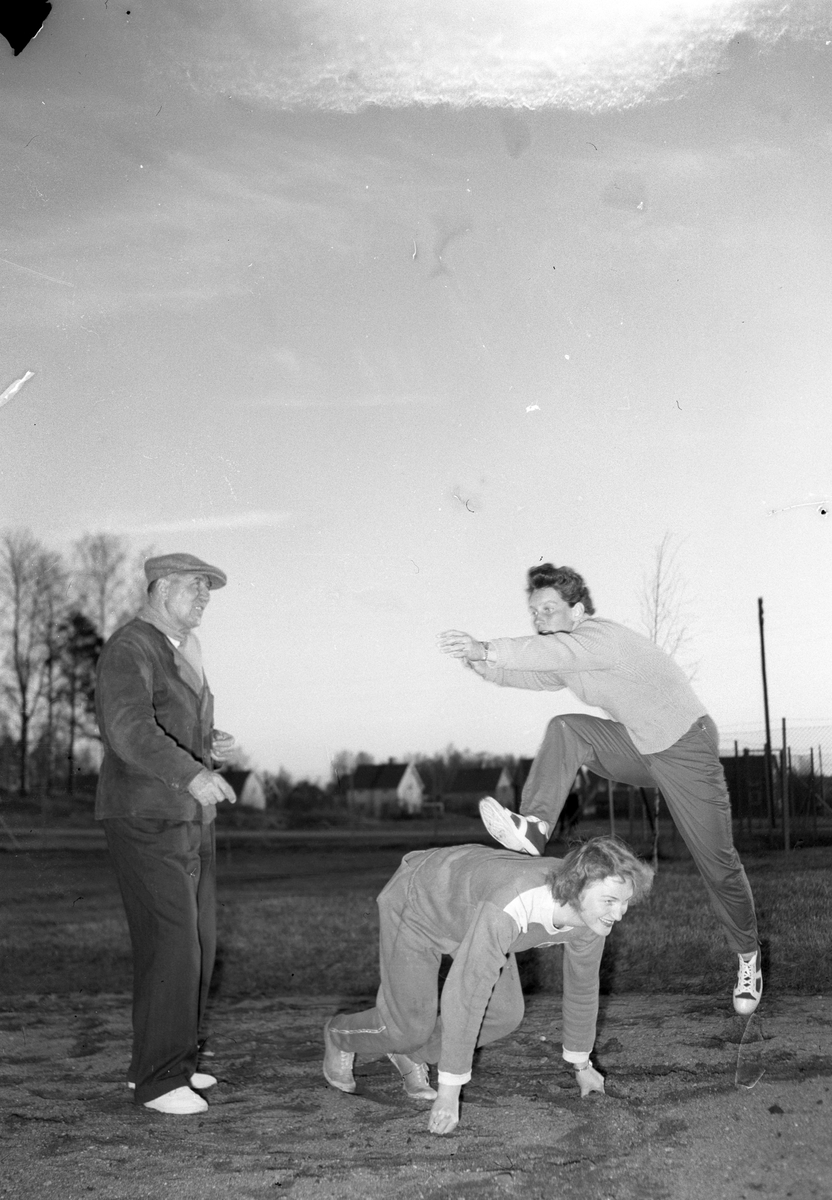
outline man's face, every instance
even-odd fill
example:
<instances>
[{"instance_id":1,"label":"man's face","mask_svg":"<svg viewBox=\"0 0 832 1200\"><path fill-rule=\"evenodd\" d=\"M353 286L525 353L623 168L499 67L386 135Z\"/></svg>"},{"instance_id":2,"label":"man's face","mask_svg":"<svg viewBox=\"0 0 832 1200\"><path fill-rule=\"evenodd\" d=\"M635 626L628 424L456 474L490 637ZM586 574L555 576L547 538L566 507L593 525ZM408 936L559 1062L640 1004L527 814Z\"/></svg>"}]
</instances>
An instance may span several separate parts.
<instances>
[{"instance_id":1,"label":"man's face","mask_svg":"<svg viewBox=\"0 0 832 1200\"><path fill-rule=\"evenodd\" d=\"M621 920L626 913L633 894L633 886L618 876L610 876L587 886L581 894L576 909L584 925L596 933L606 937L611 931L615 923Z\"/></svg>"},{"instance_id":2,"label":"man's face","mask_svg":"<svg viewBox=\"0 0 832 1200\"><path fill-rule=\"evenodd\" d=\"M163 602L163 606L171 622L183 630L193 629L200 624L203 612L210 599L209 581L207 576L194 573L177 573L166 577L167 587Z\"/></svg>"},{"instance_id":3,"label":"man's face","mask_svg":"<svg viewBox=\"0 0 832 1200\"><path fill-rule=\"evenodd\" d=\"M546 634L571 631L583 609L582 605L569 606L554 587L537 589L530 594L528 604L534 627L538 634Z\"/></svg>"}]
</instances>

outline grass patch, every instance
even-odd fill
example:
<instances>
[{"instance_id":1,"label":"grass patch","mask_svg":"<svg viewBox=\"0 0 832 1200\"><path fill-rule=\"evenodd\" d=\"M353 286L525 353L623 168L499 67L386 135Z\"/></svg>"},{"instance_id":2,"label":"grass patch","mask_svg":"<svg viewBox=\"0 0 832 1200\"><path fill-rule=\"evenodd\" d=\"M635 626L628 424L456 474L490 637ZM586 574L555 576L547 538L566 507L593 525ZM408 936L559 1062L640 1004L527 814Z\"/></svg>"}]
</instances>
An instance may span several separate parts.
<instances>
[{"instance_id":1,"label":"grass patch","mask_svg":"<svg viewBox=\"0 0 832 1200\"><path fill-rule=\"evenodd\" d=\"M223 994L236 996L298 993L309 994L342 992L352 994L375 992L378 982L378 918L374 895L341 894L324 896L282 897L274 899L251 898L223 904L219 920L219 987Z\"/></svg>"},{"instance_id":2,"label":"grass patch","mask_svg":"<svg viewBox=\"0 0 832 1200\"><path fill-rule=\"evenodd\" d=\"M651 897L645 904L633 908L615 931L601 971L608 991L645 991L707 993L720 990L735 973L735 965L696 869L686 864L671 864L660 868ZM832 915L832 889L826 852L813 852L812 859L799 866L785 863L783 859L748 862L746 868L754 894L763 949L766 989L770 992L803 992L814 994L832 989L832 961L823 949Z\"/></svg>"},{"instance_id":3,"label":"grass patch","mask_svg":"<svg viewBox=\"0 0 832 1200\"><path fill-rule=\"evenodd\" d=\"M237 863L234 877L221 878L219 915L219 960L215 987L226 997L314 994L372 995L378 983L376 894L401 855L345 848L336 855L310 852L287 857L276 852L256 863ZM4 902L0 928L0 995L128 992L132 982L131 956L122 906L104 854L82 866L80 856L51 861L48 854L22 861L6 860L11 870L0 890ZM733 982L735 967L696 870L689 862L662 863L651 898L631 911L610 937L602 966L602 987L610 993L651 992L723 993ZM828 930L832 922L831 851L821 849L752 859L745 863L755 896L766 958L766 989L769 994L832 992L832 958L827 954ZM525 954L521 968L528 991L560 990L559 952L550 950Z\"/></svg>"}]
</instances>

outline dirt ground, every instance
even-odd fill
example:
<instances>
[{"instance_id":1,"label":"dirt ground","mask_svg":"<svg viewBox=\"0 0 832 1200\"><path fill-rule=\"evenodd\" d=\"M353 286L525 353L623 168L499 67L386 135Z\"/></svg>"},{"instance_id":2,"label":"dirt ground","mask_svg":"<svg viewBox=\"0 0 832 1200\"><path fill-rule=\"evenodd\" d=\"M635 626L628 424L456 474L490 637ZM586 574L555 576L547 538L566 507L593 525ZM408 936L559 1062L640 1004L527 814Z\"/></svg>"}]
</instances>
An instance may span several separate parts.
<instances>
[{"instance_id":1,"label":"dirt ground","mask_svg":"<svg viewBox=\"0 0 832 1200\"><path fill-rule=\"evenodd\" d=\"M622 996L604 1001L595 1058L607 1076L608 1095L581 1100L560 1058L557 997L531 997L525 1023L516 1035L480 1053L464 1097L459 1129L443 1139L426 1133L428 1104L409 1102L389 1062L357 1064L358 1094L349 1097L326 1086L321 1074L321 1026L340 998L292 998L217 1004L211 1034L216 1056L202 1065L220 1078L205 1115L169 1118L134 1106L123 1080L129 1045L129 998L125 995L65 998L30 996L5 999L0 1017L0 1196L21 1200L176 1196L180 1200L284 1196L299 1200L438 1200L445 1197L607 1200L731 1200L832 1198L832 1000L822 997L764 1001L740 1045L745 1023L728 1012L724 1000L674 996Z\"/></svg>"}]
</instances>

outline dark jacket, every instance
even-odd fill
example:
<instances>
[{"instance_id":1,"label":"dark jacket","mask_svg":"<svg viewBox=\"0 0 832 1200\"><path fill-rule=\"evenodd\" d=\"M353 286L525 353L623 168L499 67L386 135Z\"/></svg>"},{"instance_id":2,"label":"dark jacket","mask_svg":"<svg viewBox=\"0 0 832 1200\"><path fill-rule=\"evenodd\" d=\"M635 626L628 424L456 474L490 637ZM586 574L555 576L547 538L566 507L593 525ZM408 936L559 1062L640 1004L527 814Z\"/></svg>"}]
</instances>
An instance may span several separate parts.
<instances>
[{"instance_id":1,"label":"dark jacket","mask_svg":"<svg viewBox=\"0 0 832 1200\"><path fill-rule=\"evenodd\" d=\"M213 720L213 698L206 681L199 694L187 680L187 667L163 632L137 617L115 632L105 644L97 667L96 708L104 755L97 788L95 814L97 819L134 816L202 822L213 820L215 806L203 807L186 789L202 768L212 768L211 747Z\"/></svg>"}]
</instances>

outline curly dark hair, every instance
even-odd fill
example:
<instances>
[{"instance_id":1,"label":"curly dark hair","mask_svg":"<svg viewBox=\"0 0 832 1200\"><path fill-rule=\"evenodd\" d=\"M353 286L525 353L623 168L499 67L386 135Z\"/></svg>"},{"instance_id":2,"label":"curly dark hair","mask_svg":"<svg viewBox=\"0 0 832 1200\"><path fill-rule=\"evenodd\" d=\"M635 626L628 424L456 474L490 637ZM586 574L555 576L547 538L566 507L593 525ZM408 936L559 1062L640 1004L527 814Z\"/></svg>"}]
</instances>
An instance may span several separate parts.
<instances>
[{"instance_id":1,"label":"curly dark hair","mask_svg":"<svg viewBox=\"0 0 832 1200\"><path fill-rule=\"evenodd\" d=\"M543 563L530 568L527 573L527 594L543 588L554 588L568 605L573 606L578 603L582 603L587 614L592 615L596 611L589 591L582 576L571 568L563 566L558 568L551 563Z\"/></svg>"},{"instance_id":2,"label":"curly dark hair","mask_svg":"<svg viewBox=\"0 0 832 1200\"><path fill-rule=\"evenodd\" d=\"M617 837L606 835L592 838L576 846L568 852L562 861L562 868L552 880L552 893L557 902L563 904L579 904L581 894L589 885L612 876L630 883L634 889L630 903L637 903L649 894L653 881L653 869L635 856L626 844Z\"/></svg>"}]
</instances>

